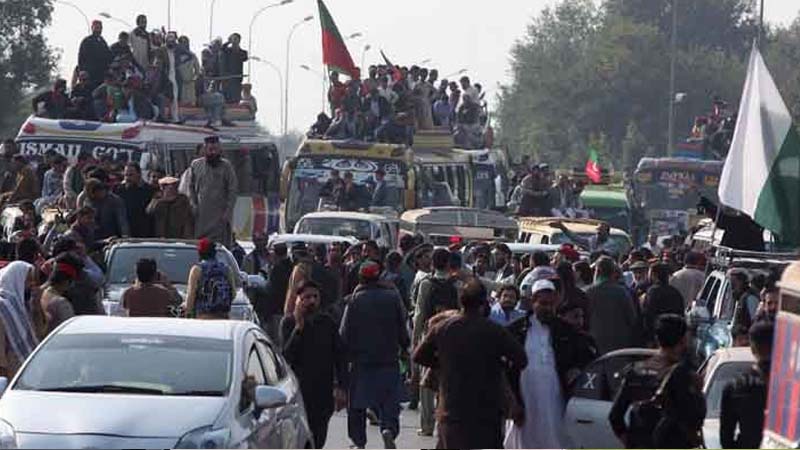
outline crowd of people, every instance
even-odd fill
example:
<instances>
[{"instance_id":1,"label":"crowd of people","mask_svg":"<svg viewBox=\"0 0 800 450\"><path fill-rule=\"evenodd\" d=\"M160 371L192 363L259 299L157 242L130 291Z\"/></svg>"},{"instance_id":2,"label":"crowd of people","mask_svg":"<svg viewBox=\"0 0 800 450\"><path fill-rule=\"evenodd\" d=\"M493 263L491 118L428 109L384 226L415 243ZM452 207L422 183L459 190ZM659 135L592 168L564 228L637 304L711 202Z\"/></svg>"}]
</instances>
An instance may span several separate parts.
<instances>
[{"instance_id":1,"label":"crowd of people","mask_svg":"<svg viewBox=\"0 0 800 450\"><path fill-rule=\"evenodd\" d=\"M227 126L234 125L225 117L226 105L239 105L255 114L258 105L252 94L252 86L243 82L243 63L248 60L248 53L240 46L241 36L234 32L224 44L221 38L216 38L203 49L200 58L192 51L189 38L174 31L166 32L163 28L147 31L147 16L138 15L135 30L120 33L116 42L109 46L102 34L104 25L98 19L91 24L92 34L83 39L80 46L78 62L68 92L66 79L56 79L51 90L38 95L32 100L33 113L39 116L56 119L63 118L127 123L142 120L154 120L179 123L186 119L180 108L204 108L208 127L220 124Z\"/></svg>"},{"instance_id":2,"label":"crowd of people","mask_svg":"<svg viewBox=\"0 0 800 450\"><path fill-rule=\"evenodd\" d=\"M515 188L509 193L508 206L510 212L521 217L588 217L581 199L585 186L585 180L562 173L555 177L548 164L531 164L523 166L523 172L516 173L510 184Z\"/></svg>"},{"instance_id":3,"label":"crowd of people","mask_svg":"<svg viewBox=\"0 0 800 450\"><path fill-rule=\"evenodd\" d=\"M244 265L249 272L264 274L268 285L255 295L255 309L271 339L282 343L286 356L299 377L317 446L325 444L328 422L334 410L348 408L348 434L355 447L366 446L366 417L379 424L386 448L391 448L398 433L401 405L420 411L419 435L432 436L437 429L441 448L562 448L567 445L563 421L564 409L582 369L596 358L619 349L648 347L660 350L654 358L628 368L608 424L629 447L691 448L701 444L700 429L706 412L694 351L699 336L686 314L704 281L705 256L677 245L661 250L654 243L619 256L599 249L588 256L567 243L555 254L514 255L503 243L435 248L419 237L403 236L397 250L386 251L370 240L356 245L270 245L266 237L260 237ZM775 277L749 279L745 272L736 272L733 295L740 306L736 312L737 345L764 346L764 327L770 328L776 312ZM633 406L652 397L660 386L670 401L650 429L624 419ZM764 377L764 373L750 376L749 386Z\"/></svg>"},{"instance_id":4,"label":"crowd of people","mask_svg":"<svg viewBox=\"0 0 800 450\"><path fill-rule=\"evenodd\" d=\"M375 65L369 67L366 79L354 78L342 83L337 72L331 73L328 99L333 118L321 112L307 134L312 137L331 139L353 139L371 142L393 143L412 145L415 131L422 130L444 129L453 132L457 147L471 149L492 147L493 135L482 86L463 76L457 81L439 80L438 70L415 66L410 68L390 65Z\"/></svg>"}]
</instances>

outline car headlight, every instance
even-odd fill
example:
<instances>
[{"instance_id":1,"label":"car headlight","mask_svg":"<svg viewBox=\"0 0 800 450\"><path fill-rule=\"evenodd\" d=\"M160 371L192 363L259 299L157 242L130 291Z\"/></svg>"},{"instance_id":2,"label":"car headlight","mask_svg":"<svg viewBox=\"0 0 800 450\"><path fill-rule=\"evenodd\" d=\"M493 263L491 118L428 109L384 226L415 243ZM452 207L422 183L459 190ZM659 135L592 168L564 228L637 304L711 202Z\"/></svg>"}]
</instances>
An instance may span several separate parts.
<instances>
[{"instance_id":1,"label":"car headlight","mask_svg":"<svg viewBox=\"0 0 800 450\"><path fill-rule=\"evenodd\" d=\"M184 435L178 442L174 448L183 449L193 448L196 449L214 449L227 448L230 435L230 429L218 429L214 430L211 426L207 426L193 430Z\"/></svg>"},{"instance_id":2,"label":"car headlight","mask_svg":"<svg viewBox=\"0 0 800 450\"><path fill-rule=\"evenodd\" d=\"M0 448L7 449L17 449L17 443L16 434L14 428L8 423L6 421L0 420Z\"/></svg>"}]
</instances>

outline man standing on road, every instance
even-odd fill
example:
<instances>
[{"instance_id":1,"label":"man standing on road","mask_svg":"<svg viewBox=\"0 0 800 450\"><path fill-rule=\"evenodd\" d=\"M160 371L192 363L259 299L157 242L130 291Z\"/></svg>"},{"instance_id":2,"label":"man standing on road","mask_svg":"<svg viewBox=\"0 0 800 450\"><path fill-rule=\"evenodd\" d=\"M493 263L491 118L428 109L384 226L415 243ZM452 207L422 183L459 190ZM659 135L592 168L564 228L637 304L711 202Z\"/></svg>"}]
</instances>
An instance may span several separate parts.
<instances>
[{"instance_id":1,"label":"man standing on road","mask_svg":"<svg viewBox=\"0 0 800 450\"><path fill-rule=\"evenodd\" d=\"M535 282L524 306L528 312L527 316L509 325L509 329L525 349L529 365L522 371L512 371L511 386L516 398L524 407L522 413L515 412L514 423L506 436L505 448L564 448L562 417L569 394L569 387L585 366L595 358L595 352L589 341L580 336L578 331L558 317L556 313L559 300L559 295L552 281L543 279Z\"/></svg>"},{"instance_id":2,"label":"man standing on road","mask_svg":"<svg viewBox=\"0 0 800 450\"><path fill-rule=\"evenodd\" d=\"M639 429L633 424L627 423L625 419L628 414L629 407L635 403L652 398L664 379L675 365L682 361L688 345L687 325L682 317L674 315L663 315L658 320L655 331L659 349L658 354L644 361L635 363L626 369L622 383L617 393L609 415L609 421L614 432L627 448L654 448L654 443L651 429Z\"/></svg>"},{"instance_id":3,"label":"man standing on road","mask_svg":"<svg viewBox=\"0 0 800 450\"><path fill-rule=\"evenodd\" d=\"M640 328L639 319L635 312L633 303L626 288L613 279L617 268L616 263L610 257L601 257L596 263L595 284L586 291L589 301L589 316L590 333L596 341L599 356L615 350L634 347L639 344Z\"/></svg>"},{"instance_id":4,"label":"man standing on road","mask_svg":"<svg viewBox=\"0 0 800 450\"><path fill-rule=\"evenodd\" d=\"M154 191L151 186L143 182L142 177L141 169L137 163L129 163L125 166L124 173L124 182L115 189L115 193L122 199L125 204L126 208L131 237L138 238L152 237L154 234L152 218L146 213L147 207L154 195Z\"/></svg>"},{"instance_id":5,"label":"man standing on road","mask_svg":"<svg viewBox=\"0 0 800 450\"><path fill-rule=\"evenodd\" d=\"M179 179L172 177L163 177L158 180L160 192L155 193L145 211L152 218L154 230L153 235L158 238L175 239L192 239L194 235L194 218L190 201L188 197L178 191Z\"/></svg>"},{"instance_id":6,"label":"man standing on road","mask_svg":"<svg viewBox=\"0 0 800 450\"><path fill-rule=\"evenodd\" d=\"M767 405L767 393L769 381L774 329L774 323L767 321L759 321L752 326L749 333L751 350L756 360L756 365L747 373L743 374L724 388L721 401L720 420L720 442L723 448L757 448L761 445L765 412ZM737 427L740 432L736 435Z\"/></svg>"},{"instance_id":7,"label":"man standing on road","mask_svg":"<svg viewBox=\"0 0 800 450\"><path fill-rule=\"evenodd\" d=\"M643 321L645 337L648 343L655 342L655 325L658 317L664 314L674 314L683 317L684 313L684 301L679 291L668 284L669 276L669 266L665 263L657 263L652 266L650 270L650 276L652 285L648 290L643 305Z\"/></svg>"},{"instance_id":8,"label":"man standing on road","mask_svg":"<svg viewBox=\"0 0 800 450\"><path fill-rule=\"evenodd\" d=\"M399 365L399 356L410 344L406 326L407 316L399 295L394 287L387 288L379 283L380 267L376 262L368 261L361 265L360 282L343 314L340 331L352 365L349 397L348 424L348 434L354 445L363 449L367 442L366 431L366 408L376 408L380 419L380 426L385 448L395 448L395 440L399 432L401 375Z\"/></svg>"},{"instance_id":9,"label":"man standing on road","mask_svg":"<svg viewBox=\"0 0 800 450\"><path fill-rule=\"evenodd\" d=\"M509 367L521 372L528 363L524 349L508 332L485 318L484 311L487 306L487 291L481 282L473 279L467 282L461 296L461 312L449 317L434 325L414 352L413 358L416 364L439 369L438 443L436 448L503 448L503 430L506 408L504 386L504 370Z\"/></svg>"},{"instance_id":10,"label":"man standing on road","mask_svg":"<svg viewBox=\"0 0 800 450\"><path fill-rule=\"evenodd\" d=\"M272 265L269 271L267 289L266 295L255 304L255 310L268 335L272 338L274 342L280 342L279 338L280 322L284 315L284 306L290 279L293 269L293 265L288 256L288 249L286 244L278 243L273 246L272 253Z\"/></svg>"},{"instance_id":11,"label":"man standing on road","mask_svg":"<svg viewBox=\"0 0 800 450\"><path fill-rule=\"evenodd\" d=\"M205 137L204 157L196 159L191 163L189 176L190 198L195 214L195 234L197 238L207 238L231 249L233 239L232 233L233 213L237 197L238 183L236 174L230 162L226 159L222 158L219 137L215 136Z\"/></svg>"},{"instance_id":12,"label":"man standing on road","mask_svg":"<svg viewBox=\"0 0 800 450\"><path fill-rule=\"evenodd\" d=\"M682 295L684 302L684 309L688 308L696 298L702 288L705 281L705 258L701 253L695 252L690 252L686 255L684 268L675 272L669 280L669 284L677 289Z\"/></svg>"},{"instance_id":13,"label":"man standing on road","mask_svg":"<svg viewBox=\"0 0 800 450\"><path fill-rule=\"evenodd\" d=\"M428 321L434 316L445 311L458 309L458 292L454 280L450 278L448 268L450 253L445 249L436 249L433 253L433 265L434 271L433 276L421 281L416 300L416 308L414 316L413 342L415 346L421 342L427 331ZM417 433L421 436L433 436L435 424L434 411L435 391L420 385L420 428Z\"/></svg>"},{"instance_id":14,"label":"man standing on road","mask_svg":"<svg viewBox=\"0 0 800 450\"><path fill-rule=\"evenodd\" d=\"M180 304L182 300L176 292L171 291L162 284L169 280L160 280L156 262L152 259L140 259L136 264L137 281L135 285L125 290L121 298L123 308L127 311L129 317L172 317L169 307Z\"/></svg>"},{"instance_id":15,"label":"man standing on road","mask_svg":"<svg viewBox=\"0 0 800 450\"><path fill-rule=\"evenodd\" d=\"M293 315L284 317L281 326L281 339L284 343L283 353L298 378L316 448L324 448L327 436L329 422L334 410L341 410L346 404L347 371L345 350L334 319L325 312L320 311L320 295L319 286L313 282L307 282L298 288L298 299Z\"/></svg>"}]
</instances>

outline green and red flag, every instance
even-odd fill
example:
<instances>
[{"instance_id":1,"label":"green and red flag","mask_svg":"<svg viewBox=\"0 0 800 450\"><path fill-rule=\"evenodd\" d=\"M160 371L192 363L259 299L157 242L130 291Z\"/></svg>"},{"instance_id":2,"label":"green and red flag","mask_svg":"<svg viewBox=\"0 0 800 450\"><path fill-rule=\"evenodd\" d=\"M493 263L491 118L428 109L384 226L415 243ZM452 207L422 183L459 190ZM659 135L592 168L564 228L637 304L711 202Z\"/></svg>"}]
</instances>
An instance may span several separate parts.
<instances>
[{"instance_id":1,"label":"green and red flag","mask_svg":"<svg viewBox=\"0 0 800 450\"><path fill-rule=\"evenodd\" d=\"M360 78L360 70L356 67L341 35L330 13L322 0L317 0L318 4L320 18L322 31L323 63L328 66L329 70L341 73L347 75L352 78Z\"/></svg>"},{"instance_id":2,"label":"green and red flag","mask_svg":"<svg viewBox=\"0 0 800 450\"><path fill-rule=\"evenodd\" d=\"M599 158L597 150L592 147L589 150L589 158L586 164L585 171L586 175L593 183L598 184L602 181L602 171L599 162Z\"/></svg>"}]
</instances>

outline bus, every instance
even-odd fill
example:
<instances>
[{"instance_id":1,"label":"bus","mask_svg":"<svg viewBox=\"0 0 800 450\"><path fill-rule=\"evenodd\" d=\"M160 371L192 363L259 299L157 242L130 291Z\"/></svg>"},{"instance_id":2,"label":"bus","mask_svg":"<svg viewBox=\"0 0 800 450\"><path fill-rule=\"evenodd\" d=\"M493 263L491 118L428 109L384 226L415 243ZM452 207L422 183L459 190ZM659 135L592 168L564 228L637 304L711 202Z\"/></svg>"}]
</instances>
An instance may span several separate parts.
<instances>
[{"instance_id":1,"label":"bus","mask_svg":"<svg viewBox=\"0 0 800 450\"><path fill-rule=\"evenodd\" d=\"M239 194L235 208L233 229L237 239L248 240L256 233L270 234L279 231L280 221L280 201L279 196L280 162L277 148L269 136L261 132L255 127L235 127L212 130L200 127L149 122L117 123L46 119L30 116L22 126L16 139L22 154L36 162L51 149L73 161L81 153L88 153L96 159L108 158L118 163L134 162L140 165L146 178L150 170L159 169L168 174L179 178L194 159L198 157L197 149L207 136L214 135L219 136L223 151L223 156L231 162L237 174Z\"/></svg>"},{"instance_id":2,"label":"bus","mask_svg":"<svg viewBox=\"0 0 800 450\"><path fill-rule=\"evenodd\" d=\"M675 235L685 233L700 220L696 207L701 195L713 201L718 202L717 192L724 162L720 161L698 160L686 158L643 158L639 163L633 178L633 186L634 208L641 208L650 226L650 231L662 235Z\"/></svg>"},{"instance_id":3,"label":"bus","mask_svg":"<svg viewBox=\"0 0 800 450\"><path fill-rule=\"evenodd\" d=\"M800 358L798 358L798 342L800 342L800 262L795 262L787 267L782 276L780 284L780 297L776 323L768 390L767 411L761 448L797 448L800 443Z\"/></svg>"},{"instance_id":4,"label":"bus","mask_svg":"<svg viewBox=\"0 0 800 450\"><path fill-rule=\"evenodd\" d=\"M474 203L474 181L473 158L468 152L455 150L455 146L452 134L447 130L421 130L416 132L413 145L415 166L418 173L417 179L418 207L460 206L465 207L471 207ZM452 202L444 199L433 202L427 200L420 195L424 192L445 185L452 193Z\"/></svg>"},{"instance_id":5,"label":"bus","mask_svg":"<svg viewBox=\"0 0 800 450\"><path fill-rule=\"evenodd\" d=\"M355 141L344 141L307 139L302 142L295 156L284 163L280 186L281 198L284 202L284 229L291 230L294 226L305 214L334 207L324 203L325 199L321 197L322 188L329 179L333 170L337 170L343 178L348 172L352 173L355 185L367 194L379 168L385 173L385 181L389 189L391 211L379 211L384 213L397 215L405 210L414 208L416 203L414 160L413 151L403 145L370 143ZM358 210L374 210L369 203L369 195L360 196L363 200Z\"/></svg>"},{"instance_id":6,"label":"bus","mask_svg":"<svg viewBox=\"0 0 800 450\"><path fill-rule=\"evenodd\" d=\"M470 156L473 179L473 193L472 204L474 208L483 209L502 210L506 208L508 194L510 190L509 168L508 159L505 152L501 149L462 150L457 148L455 152Z\"/></svg>"}]
</instances>

